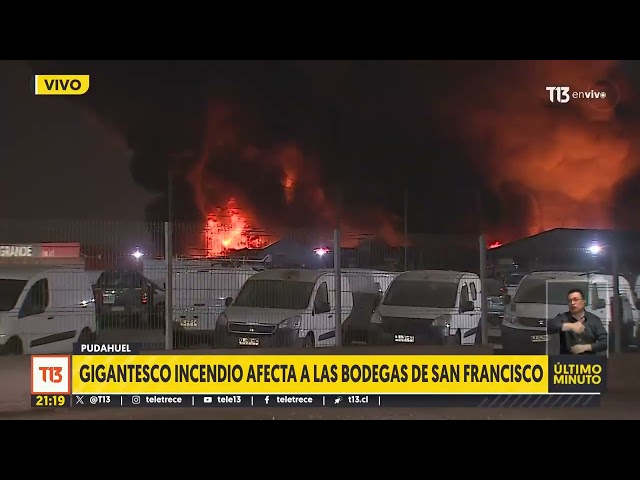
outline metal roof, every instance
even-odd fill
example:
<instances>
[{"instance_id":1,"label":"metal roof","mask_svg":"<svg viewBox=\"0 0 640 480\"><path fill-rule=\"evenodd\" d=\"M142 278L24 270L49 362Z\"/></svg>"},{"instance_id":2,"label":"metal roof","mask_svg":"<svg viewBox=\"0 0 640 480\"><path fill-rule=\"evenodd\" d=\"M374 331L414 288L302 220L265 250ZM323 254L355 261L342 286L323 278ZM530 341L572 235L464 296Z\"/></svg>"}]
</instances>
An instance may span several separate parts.
<instances>
[{"instance_id":1,"label":"metal roof","mask_svg":"<svg viewBox=\"0 0 640 480\"><path fill-rule=\"evenodd\" d=\"M640 245L640 232L608 230L584 229L556 228L527 237L489 250L490 255L497 257L507 257L521 255L529 255L539 253L559 252L563 251L570 252L587 251L591 245L596 244L605 246L614 244L622 249L637 249Z\"/></svg>"}]
</instances>

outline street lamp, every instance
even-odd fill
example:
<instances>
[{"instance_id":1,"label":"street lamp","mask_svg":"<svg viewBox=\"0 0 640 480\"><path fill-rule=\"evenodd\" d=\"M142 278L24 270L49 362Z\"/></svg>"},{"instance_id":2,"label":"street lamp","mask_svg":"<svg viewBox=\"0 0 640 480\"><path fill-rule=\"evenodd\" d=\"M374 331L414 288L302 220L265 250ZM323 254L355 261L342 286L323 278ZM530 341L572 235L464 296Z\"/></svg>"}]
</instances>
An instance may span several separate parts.
<instances>
[{"instance_id":1,"label":"street lamp","mask_svg":"<svg viewBox=\"0 0 640 480\"><path fill-rule=\"evenodd\" d=\"M137 248L136 251L131 254L136 260L139 260L144 254L139 250L141 249Z\"/></svg>"},{"instance_id":2,"label":"street lamp","mask_svg":"<svg viewBox=\"0 0 640 480\"><path fill-rule=\"evenodd\" d=\"M602 246L601 246L598 244L593 244L588 248L589 252L593 255L596 255L600 254L602 250Z\"/></svg>"}]
</instances>

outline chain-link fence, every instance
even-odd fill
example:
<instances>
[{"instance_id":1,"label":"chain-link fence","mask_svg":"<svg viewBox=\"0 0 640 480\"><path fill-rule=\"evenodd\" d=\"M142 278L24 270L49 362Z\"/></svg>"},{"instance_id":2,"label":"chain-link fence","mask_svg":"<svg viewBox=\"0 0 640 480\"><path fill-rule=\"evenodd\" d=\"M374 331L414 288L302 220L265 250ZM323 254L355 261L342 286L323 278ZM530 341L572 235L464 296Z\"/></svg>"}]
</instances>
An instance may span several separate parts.
<instances>
[{"instance_id":1,"label":"chain-link fence","mask_svg":"<svg viewBox=\"0 0 640 480\"><path fill-rule=\"evenodd\" d=\"M637 299L640 288L640 251L637 247L640 241L634 233L557 229L500 247L488 250L487 286L503 292L501 306L503 313L499 328L494 328L488 339L506 354L550 354L587 351L602 354L637 351L640 343L640 304ZM566 323L583 323L584 327L562 326L560 320ZM496 297L496 304L500 304L500 297Z\"/></svg>"},{"instance_id":2,"label":"chain-link fence","mask_svg":"<svg viewBox=\"0 0 640 480\"><path fill-rule=\"evenodd\" d=\"M145 349L179 348L314 347L338 345L416 345L471 344L482 342L478 327L483 317L483 241L476 236L410 235L398 243L375 236L345 231L300 229L274 232L248 232L240 228L215 229L216 225L193 223L162 224L122 222L37 222L1 221L0 226L0 345L7 352L46 353L70 351L73 342L94 340L101 343L141 343Z\"/></svg>"},{"instance_id":3,"label":"chain-link fence","mask_svg":"<svg viewBox=\"0 0 640 480\"><path fill-rule=\"evenodd\" d=\"M555 334L548 321L570 310L569 291L579 288L587 314L598 316L607 334L607 352L636 351L640 340L640 280L640 239L623 233L559 229L485 251L483 239L468 235L408 235L400 241L347 231L301 229L271 232L219 227L205 223L153 223L86 221L0 221L0 349L6 352L51 353L69 351L74 340L108 343L141 343L145 349L181 348L317 347L337 345L426 345L490 343L503 353L528 354L556 353L581 344L600 351L595 327Z\"/></svg>"}]
</instances>

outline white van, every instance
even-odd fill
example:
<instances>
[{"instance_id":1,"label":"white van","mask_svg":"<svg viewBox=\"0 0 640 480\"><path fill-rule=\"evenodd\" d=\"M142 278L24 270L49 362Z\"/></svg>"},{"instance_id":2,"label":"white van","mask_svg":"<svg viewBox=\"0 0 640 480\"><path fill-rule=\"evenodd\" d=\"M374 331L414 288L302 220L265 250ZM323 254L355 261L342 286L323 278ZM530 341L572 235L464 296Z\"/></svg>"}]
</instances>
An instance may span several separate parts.
<instances>
[{"instance_id":1,"label":"white van","mask_svg":"<svg viewBox=\"0 0 640 480\"><path fill-rule=\"evenodd\" d=\"M53 268L49 266L32 266L16 265L0 267L0 351L11 354L33 354L72 353L74 342L88 343L94 340L96 328L95 304L90 280L83 268Z\"/></svg>"},{"instance_id":2,"label":"white van","mask_svg":"<svg viewBox=\"0 0 640 480\"><path fill-rule=\"evenodd\" d=\"M190 258L182 258L174 259L172 266L173 273L184 271L188 271L192 272L224 269L251 271L257 271L264 270L270 261L270 254L259 260L248 260ZM150 280L166 289L168 265L166 260L156 259L142 259L143 275Z\"/></svg>"},{"instance_id":3,"label":"white van","mask_svg":"<svg viewBox=\"0 0 640 480\"><path fill-rule=\"evenodd\" d=\"M635 298L636 302L640 297L640 275L638 276L634 276L633 279L633 291Z\"/></svg>"},{"instance_id":4,"label":"white van","mask_svg":"<svg viewBox=\"0 0 640 480\"><path fill-rule=\"evenodd\" d=\"M218 318L216 328L216 345L228 348L247 346L260 347L285 347L289 346L312 347L335 346L336 306L335 274L331 270L278 269L259 272L248 279L234 301ZM347 270L341 276L341 320L343 338L361 330L366 331L370 317L379 298L379 287L367 271Z\"/></svg>"},{"instance_id":5,"label":"white van","mask_svg":"<svg viewBox=\"0 0 640 480\"><path fill-rule=\"evenodd\" d=\"M464 336L468 331L476 328L480 320L482 304L481 297L480 279L477 274L468 272L436 270L421 270L402 273L392 282L381 303L371 317L370 342L382 344L426 344L430 345L449 344L474 344L476 334Z\"/></svg>"},{"instance_id":6,"label":"white van","mask_svg":"<svg viewBox=\"0 0 640 480\"><path fill-rule=\"evenodd\" d=\"M202 345L213 346L213 342L216 323L218 317L236 296L246 281L258 272L249 267L240 268L180 269L173 272L173 322L174 346L179 347Z\"/></svg>"},{"instance_id":7,"label":"white van","mask_svg":"<svg viewBox=\"0 0 640 480\"><path fill-rule=\"evenodd\" d=\"M401 273L370 269L347 268L341 270L342 286L342 292L347 288L352 293L349 297L351 312L347 312L347 317L343 320L342 333L342 345L370 344L369 337L370 318L393 281ZM342 308L346 308L343 303Z\"/></svg>"},{"instance_id":8,"label":"white van","mask_svg":"<svg viewBox=\"0 0 640 480\"><path fill-rule=\"evenodd\" d=\"M393 272L378 270L354 269L343 269L342 272L347 274L352 273L357 273L361 272L372 276L377 287L381 299L385 295L393 280L399 276L402 272Z\"/></svg>"},{"instance_id":9,"label":"white van","mask_svg":"<svg viewBox=\"0 0 640 480\"><path fill-rule=\"evenodd\" d=\"M504 278L504 287L507 291L506 290L506 294L512 297L514 296L516 291L519 284L526 274L521 272L511 272L513 273L506 274Z\"/></svg>"},{"instance_id":10,"label":"white van","mask_svg":"<svg viewBox=\"0 0 640 480\"><path fill-rule=\"evenodd\" d=\"M546 330L547 320L553 318L559 314L568 311L567 296L570 289L579 288L585 293L587 302L586 310L600 317L606 330L610 333L613 297L613 277L609 275L561 271L532 272L522 279L513 298L506 297L507 304L501 329L502 352L513 354L555 354L559 344L554 340L550 343ZM622 305L623 336L622 345L634 344L634 331L640 318L640 314L635 303L631 287L625 277L619 275L619 288Z\"/></svg>"}]
</instances>

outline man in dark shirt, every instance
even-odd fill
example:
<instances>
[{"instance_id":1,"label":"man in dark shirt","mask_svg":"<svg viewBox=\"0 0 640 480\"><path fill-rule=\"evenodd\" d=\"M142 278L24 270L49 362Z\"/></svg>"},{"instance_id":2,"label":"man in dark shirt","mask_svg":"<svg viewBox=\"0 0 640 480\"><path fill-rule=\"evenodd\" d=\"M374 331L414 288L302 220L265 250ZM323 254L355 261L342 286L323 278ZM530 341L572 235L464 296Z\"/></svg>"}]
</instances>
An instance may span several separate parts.
<instances>
[{"instance_id":1,"label":"man in dark shirt","mask_svg":"<svg viewBox=\"0 0 640 480\"><path fill-rule=\"evenodd\" d=\"M595 354L607 351L608 341L608 335L599 317L592 313L585 311L586 302L583 290L575 289L568 291L568 297L569 311L559 315L547 321L547 332L551 334L560 333L560 354Z\"/></svg>"}]
</instances>

